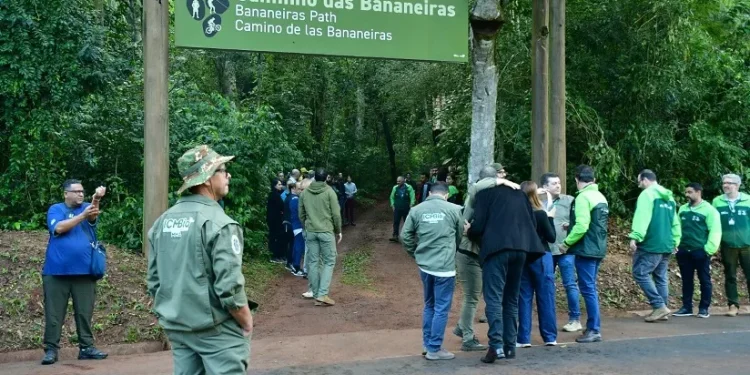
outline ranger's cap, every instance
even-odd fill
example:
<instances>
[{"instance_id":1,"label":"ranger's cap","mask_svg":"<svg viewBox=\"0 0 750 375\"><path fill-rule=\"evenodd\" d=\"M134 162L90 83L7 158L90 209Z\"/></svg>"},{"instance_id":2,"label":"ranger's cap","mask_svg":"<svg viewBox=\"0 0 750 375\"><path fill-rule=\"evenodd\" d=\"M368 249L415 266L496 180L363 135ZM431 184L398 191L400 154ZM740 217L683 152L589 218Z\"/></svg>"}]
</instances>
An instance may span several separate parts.
<instances>
[{"instance_id":1,"label":"ranger's cap","mask_svg":"<svg viewBox=\"0 0 750 375\"><path fill-rule=\"evenodd\" d=\"M178 170L184 182L177 192L179 195L188 188L202 184L210 179L213 175L218 167L234 158L234 156L221 156L205 144L193 148L184 153L177 161Z\"/></svg>"}]
</instances>

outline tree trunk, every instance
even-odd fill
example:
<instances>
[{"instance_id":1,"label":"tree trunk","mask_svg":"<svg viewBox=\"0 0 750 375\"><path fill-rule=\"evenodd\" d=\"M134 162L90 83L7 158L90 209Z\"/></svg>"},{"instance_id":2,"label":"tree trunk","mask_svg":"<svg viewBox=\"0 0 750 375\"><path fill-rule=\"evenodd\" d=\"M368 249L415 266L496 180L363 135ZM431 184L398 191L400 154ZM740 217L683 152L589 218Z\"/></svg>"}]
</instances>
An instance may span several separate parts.
<instances>
[{"instance_id":1,"label":"tree trunk","mask_svg":"<svg viewBox=\"0 0 750 375\"><path fill-rule=\"evenodd\" d=\"M548 138L549 84L548 68L549 0L533 0L532 16L533 20L532 33L532 102L532 162L531 179L536 182L549 168Z\"/></svg>"},{"instance_id":2,"label":"tree trunk","mask_svg":"<svg viewBox=\"0 0 750 375\"><path fill-rule=\"evenodd\" d=\"M355 136L358 141L364 133L365 114L366 108L365 95L364 90L360 85L356 92L356 129Z\"/></svg>"},{"instance_id":3,"label":"tree trunk","mask_svg":"<svg viewBox=\"0 0 750 375\"><path fill-rule=\"evenodd\" d=\"M566 70L565 55L565 0L551 0L550 15L550 98L550 133L549 166L552 172L557 173L560 177L563 193L566 193L566 114L565 110L566 96L566 85L565 74Z\"/></svg>"},{"instance_id":4,"label":"tree trunk","mask_svg":"<svg viewBox=\"0 0 750 375\"><path fill-rule=\"evenodd\" d=\"M391 174L391 181L395 181L398 176L397 170L396 163L395 151L393 145L393 140L391 132L390 124L386 116L382 116L381 119L382 126L388 154Z\"/></svg>"},{"instance_id":5,"label":"tree trunk","mask_svg":"<svg viewBox=\"0 0 750 375\"><path fill-rule=\"evenodd\" d=\"M479 171L485 166L493 162L496 116L498 75L495 58L496 40L498 33L504 22L497 0L477 0L470 13L473 87L472 100L472 124L468 174L468 180L470 184L475 182L479 176Z\"/></svg>"},{"instance_id":6,"label":"tree trunk","mask_svg":"<svg viewBox=\"0 0 750 375\"><path fill-rule=\"evenodd\" d=\"M219 53L215 59L215 63L218 79L219 77L219 87L221 92L227 99L231 99L235 97L237 88L236 71L234 61L232 61L230 53Z\"/></svg>"}]
</instances>

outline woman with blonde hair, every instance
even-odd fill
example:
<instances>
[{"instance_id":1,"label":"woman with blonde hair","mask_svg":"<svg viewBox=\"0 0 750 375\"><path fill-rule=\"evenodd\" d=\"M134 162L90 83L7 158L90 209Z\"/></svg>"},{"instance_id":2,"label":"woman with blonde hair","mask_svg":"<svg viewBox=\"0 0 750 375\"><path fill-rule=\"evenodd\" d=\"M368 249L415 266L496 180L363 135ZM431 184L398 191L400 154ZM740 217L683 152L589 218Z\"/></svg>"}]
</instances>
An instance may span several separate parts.
<instances>
[{"instance_id":1,"label":"woman with blonde hair","mask_svg":"<svg viewBox=\"0 0 750 375\"><path fill-rule=\"evenodd\" d=\"M554 269L553 257L549 247L549 243L554 243L556 238L553 220L555 213L555 208L549 211L545 211L539 198L539 194L545 194L544 190L538 189L536 182L526 181L521 184L521 189L527 196L533 209L539 240L538 246L545 250L545 255L525 265L522 275L519 299L519 323L517 341L517 347L525 348L531 346L532 302L535 293L537 306L540 334L546 346L557 346L556 338L557 334L555 301Z\"/></svg>"}]
</instances>

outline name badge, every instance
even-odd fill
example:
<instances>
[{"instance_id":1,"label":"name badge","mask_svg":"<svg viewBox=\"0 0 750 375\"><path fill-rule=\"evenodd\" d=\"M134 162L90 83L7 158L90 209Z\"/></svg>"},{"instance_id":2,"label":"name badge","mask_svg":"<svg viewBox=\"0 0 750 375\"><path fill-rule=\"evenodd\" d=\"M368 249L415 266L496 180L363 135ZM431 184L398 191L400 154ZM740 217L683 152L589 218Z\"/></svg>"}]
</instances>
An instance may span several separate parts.
<instances>
[{"instance_id":1,"label":"name badge","mask_svg":"<svg viewBox=\"0 0 750 375\"><path fill-rule=\"evenodd\" d=\"M732 218L728 221L728 225L732 226L735 225L735 222L733 218Z\"/></svg>"}]
</instances>

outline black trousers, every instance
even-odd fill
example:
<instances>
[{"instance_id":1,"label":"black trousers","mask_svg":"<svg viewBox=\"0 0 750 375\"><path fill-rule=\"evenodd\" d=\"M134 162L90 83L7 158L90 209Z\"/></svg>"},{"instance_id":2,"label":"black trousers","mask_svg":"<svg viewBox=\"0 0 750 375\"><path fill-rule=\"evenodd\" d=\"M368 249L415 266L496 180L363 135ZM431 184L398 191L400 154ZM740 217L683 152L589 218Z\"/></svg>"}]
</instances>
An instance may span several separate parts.
<instances>
[{"instance_id":1,"label":"black trousers","mask_svg":"<svg viewBox=\"0 0 750 375\"><path fill-rule=\"evenodd\" d=\"M394 208L393 231L393 237L398 237L400 233L400 225L402 221L405 221L410 211L410 208Z\"/></svg>"},{"instance_id":2,"label":"black trousers","mask_svg":"<svg viewBox=\"0 0 750 375\"><path fill-rule=\"evenodd\" d=\"M485 310L489 325L489 345L494 349L503 349L512 350L516 344L518 325L518 302L522 275L526 258L526 253L522 251L504 250L487 257L482 265L483 291L486 306Z\"/></svg>"},{"instance_id":3,"label":"black trousers","mask_svg":"<svg viewBox=\"0 0 750 375\"><path fill-rule=\"evenodd\" d=\"M59 343L69 300L72 296L77 335L80 348L85 348L93 346L92 322L96 293L96 281L90 276L57 276L43 275L44 307L45 320L44 343L45 349L58 350L60 347Z\"/></svg>"},{"instance_id":4,"label":"black trousers","mask_svg":"<svg viewBox=\"0 0 750 375\"><path fill-rule=\"evenodd\" d=\"M708 309L711 303L712 289L712 284L710 270L710 258L706 252L702 249L698 249L690 251L681 248L676 255L678 264L682 278L682 290L683 306L692 312L693 306L694 280L694 274L697 273L700 284L701 297L699 304L699 310Z\"/></svg>"}]
</instances>

